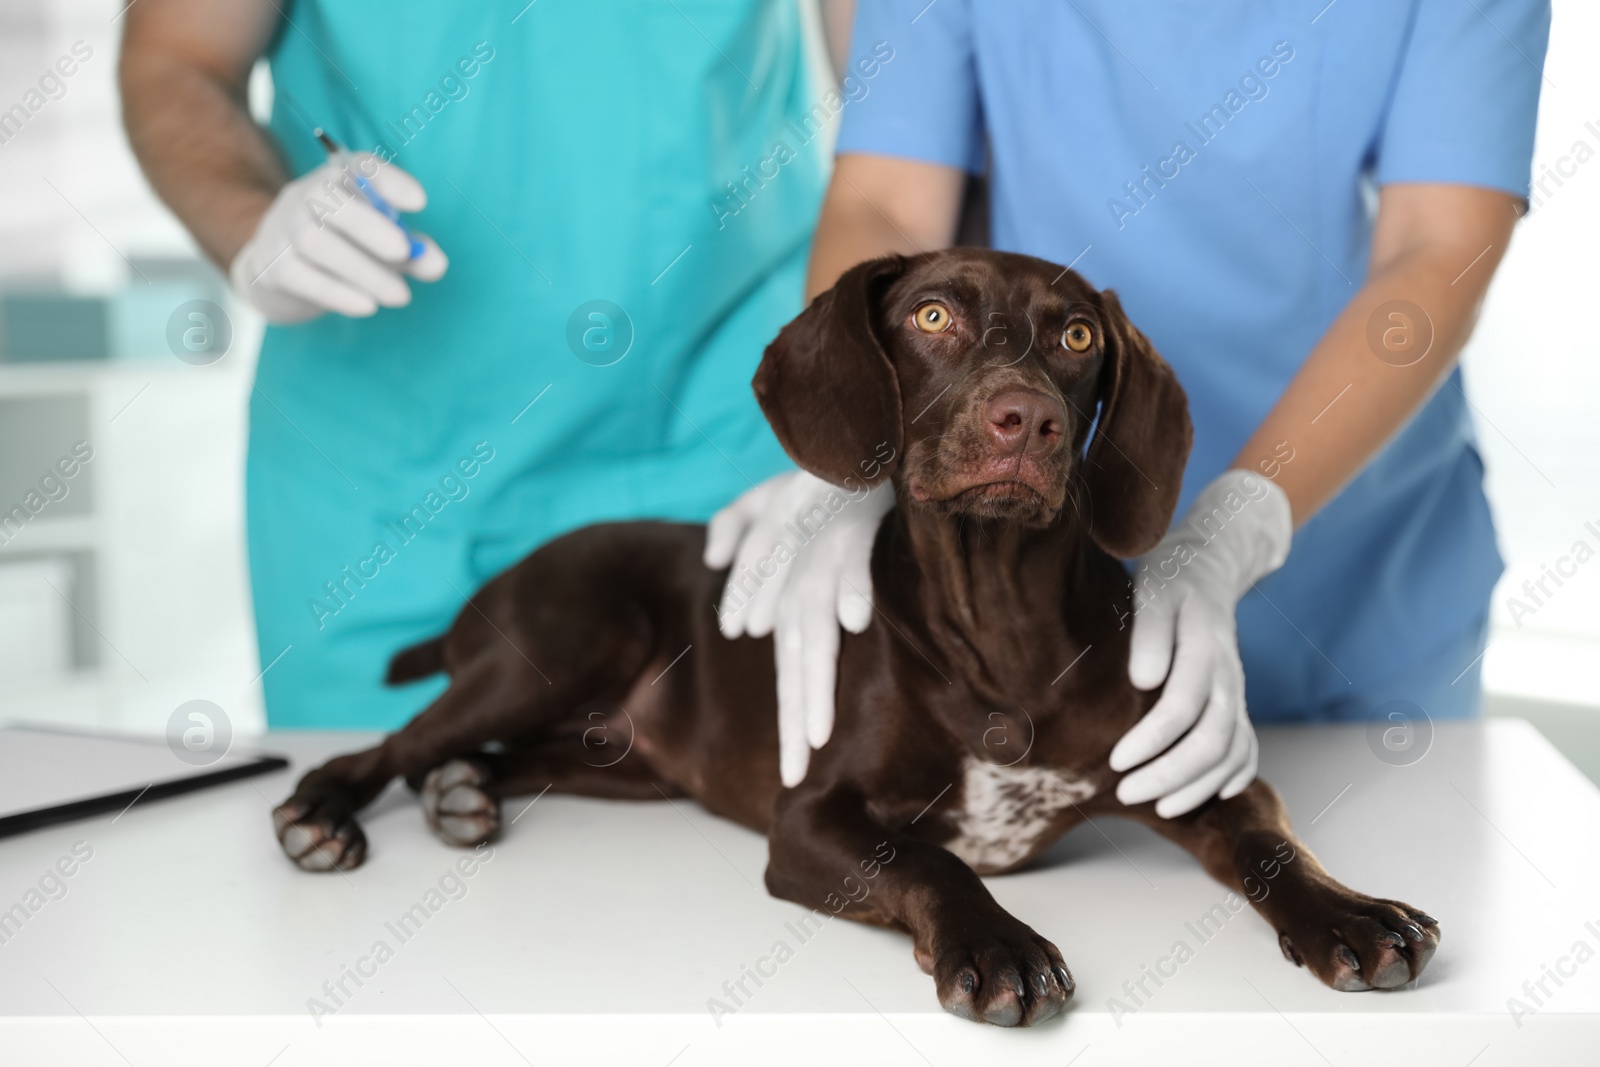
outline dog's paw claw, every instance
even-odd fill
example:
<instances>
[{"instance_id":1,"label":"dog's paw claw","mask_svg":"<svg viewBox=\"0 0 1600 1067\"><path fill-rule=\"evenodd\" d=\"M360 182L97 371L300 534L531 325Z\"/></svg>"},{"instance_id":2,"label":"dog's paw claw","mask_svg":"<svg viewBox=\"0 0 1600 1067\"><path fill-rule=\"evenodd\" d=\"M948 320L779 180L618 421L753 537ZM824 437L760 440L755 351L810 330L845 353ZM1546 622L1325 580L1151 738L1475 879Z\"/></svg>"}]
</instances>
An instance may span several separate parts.
<instances>
[{"instance_id":1,"label":"dog's paw claw","mask_svg":"<svg viewBox=\"0 0 1600 1067\"><path fill-rule=\"evenodd\" d=\"M421 792L421 800L426 820L435 835L448 844L470 848L489 839L499 830L500 810L498 801L488 794L489 771L481 762L467 759L454 759L433 769L425 778Z\"/></svg>"},{"instance_id":2,"label":"dog's paw claw","mask_svg":"<svg viewBox=\"0 0 1600 1067\"><path fill-rule=\"evenodd\" d=\"M1354 951L1344 944L1338 944L1333 953L1335 969L1330 985L1337 990L1347 992L1362 991L1372 988L1361 976L1361 963Z\"/></svg>"},{"instance_id":3,"label":"dog's paw claw","mask_svg":"<svg viewBox=\"0 0 1600 1067\"><path fill-rule=\"evenodd\" d=\"M272 811L275 834L285 854L301 869L312 872L349 871L361 865L365 858L366 838L351 809L342 801L327 799L319 801L290 799Z\"/></svg>"},{"instance_id":4,"label":"dog's paw claw","mask_svg":"<svg viewBox=\"0 0 1600 1067\"><path fill-rule=\"evenodd\" d=\"M942 1006L952 1013L967 1019L1003 1026L1036 1025L1062 1012L1076 987L1056 947L1007 915L995 932L986 937L967 934L934 951L917 950L918 960L929 959Z\"/></svg>"},{"instance_id":5,"label":"dog's paw claw","mask_svg":"<svg viewBox=\"0 0 1600 1067\"><path fill-rule=\"evenodd\" d=\"M1291 962L1304 963L1327 985L1339 991L1391 990L1399 988L1420 977L1441 942L1438 921L1397 902L1373 899L1346 892L1326 907L1317 907L1318 916L1294 925L1293 942L1288 933L1280 933L1280 946Z\"/></svg>"}]
</instances>

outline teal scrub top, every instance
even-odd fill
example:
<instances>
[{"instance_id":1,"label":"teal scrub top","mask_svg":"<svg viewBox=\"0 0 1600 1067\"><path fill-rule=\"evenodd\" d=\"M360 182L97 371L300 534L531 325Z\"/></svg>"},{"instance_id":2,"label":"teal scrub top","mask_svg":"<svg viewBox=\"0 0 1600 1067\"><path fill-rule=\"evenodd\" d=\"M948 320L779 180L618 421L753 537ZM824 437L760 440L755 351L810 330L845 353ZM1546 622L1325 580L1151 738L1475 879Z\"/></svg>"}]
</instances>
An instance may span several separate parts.
<instances>
[{"instance_id":1,"label":"teal scrub top","mask_svg":"<svg viewBox=\"0 0 1600 1067\"><path fill-rule=\"evenodd\" d=\"M426 704L440 679L388 691L380 684L390 655L407 644L442 631L481 583L554 535L595 521L647 517L702 521L741 491L789 465L754 402L749 383L763 348L800 306L806 253L825 174L823 97L793 0L546 0L485 4L296 0L269 54L276 94L270 127L296 174L324 162L310 126L323 125L342 144L391 159L425 186L429 203L407 222L436 239L451 261L437 284L413 284L413 304L359 321L330 314L307 324L267 329L251 402L247 489L249 553L269 723L275 727L394 728Z\"/></svg>"},{"instance_id":2,"label":"teal scrub top","mask_svg":"<svg viewBox=\"0 0 1600 1067\"><path fill-rule=\"evenodd\" d=\"M1175 369L1189 396L1195 434L1178 513L1229 464L1366 277L1376 187L1393 182L1467 183L1526 197L1550 11L1544 0L942 0L868 0L858 7L851 72L881 67L869 94L844 114L837 150L901 157L990 173L994 245L1075 266L1093 285L1117 289L1130 315ZM1259 719L1368 717L1393 696L1417 701L1425 688L1433 716L1472 710L1459 680L1478 658L1490 594L1501 568L1461 376L1457 371L1362 474L1298 532L1288 563L1240 602L1237 622L1252 714ZM1443 676L1437 687L1400 683L1421 671ZM1282 462L1294 462L1296 441L1279 445Z\"/></svg>"}]
</instances>

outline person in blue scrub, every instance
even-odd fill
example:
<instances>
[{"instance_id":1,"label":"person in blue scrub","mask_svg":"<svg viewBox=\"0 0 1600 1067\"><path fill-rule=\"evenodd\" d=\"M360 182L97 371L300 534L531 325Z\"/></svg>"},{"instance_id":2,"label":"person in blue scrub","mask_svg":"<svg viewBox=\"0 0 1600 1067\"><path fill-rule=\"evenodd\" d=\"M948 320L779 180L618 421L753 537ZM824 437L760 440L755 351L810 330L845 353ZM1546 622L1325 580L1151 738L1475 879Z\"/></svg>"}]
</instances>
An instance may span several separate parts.
<instances>
[{"instance_id":1,"label":"person in blue scrub","mask_svg":"<svg viewBox=\"0 0 1600 1067\"><path fill-rule=\"evenodd\" d=\"M839 108L809 61L800 6L784 0L720 0L716 3L593 3L586 0L430 5L351 0L146 0L128 9L121 75L129 137L153 185L246 299L269 319L251 400L247 479L249 560L269 723L274 727L395 728L425 705L443 679L386 690L385 667L396 650L442 630L482 582L551 537L587 523L638 516L702 521L740 491L789 466L747 387L764 345L799 308L810 233L824 185L827 121ZM244 90L253 63L266 58L276 93L267 130L248 116ZM410 236L367 199L356 176L402 214ZM316 129L350 152L330 159Z\"/></svg>"},{"instance_id":2,"label":"person in blue scrub","mask_svg":"<svg viewBox=\"0 0 1600 1067\"><path fill-rule=\"evenodd\" d=\"M1125 802L1156 799L1167 816L1241 789L1254 777L1257 722L1391 719L1401 731L1477 713L1491 589L1502 570L1457 355L1525 203L1550 16L1547 0L1371 0L1130 4L1116 0L877 0L858 7L852 62L887 40L896 52L866 99L846 111L810 267L808 292L819 293L855 262L951 244L969 175L988 175L992 245L1070 265L1097 287L1112 288L1187 389L1195 438L1173 533L1137 566L1130 675L1140 688L1166 687L1160 701L1112 754ZM785 780L794 781L831 728L835 600L841 622L865 616L831 592L868 547L877 516L852 526L856 547L832 546L787 581L807 588L762 593L800 606L725 625L730 632L787 631L796 684L784 714ZM775 530L800 493L764 488L718 521L730 545L761 522Z\"/></svg>"}]
</instances>

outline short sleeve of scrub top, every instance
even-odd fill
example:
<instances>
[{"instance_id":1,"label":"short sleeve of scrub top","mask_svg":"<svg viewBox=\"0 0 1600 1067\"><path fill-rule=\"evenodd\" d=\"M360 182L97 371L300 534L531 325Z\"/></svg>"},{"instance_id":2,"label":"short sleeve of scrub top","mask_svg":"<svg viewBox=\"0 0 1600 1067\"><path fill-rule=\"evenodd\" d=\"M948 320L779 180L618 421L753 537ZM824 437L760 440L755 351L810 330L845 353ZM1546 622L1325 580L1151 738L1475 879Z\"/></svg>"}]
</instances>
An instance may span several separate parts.
<instances>
[{"instance_id":1,"label":"short sleeve of scrub top","mask_svg":"<svg viewBox=\"0 0 1600 1067\"><path fill-rule=\"evenodd\" d=\"M859 143L851 141L852 123L844 123L836 150L841 153L855 151L935 163L980 174L984 166L984 137L981 106L972 49L970 0L939 0L920 11L905 12L900 5L868 2L858 5L852 48L851 66L876 60L880 74L872 88L874 121Z\"/></svg>"},{"instance_id":2,"label":"short sleeve of scrub top","mask_svg":"<svg viewBox=\"0 0 1600 1067\"><path fill-rule=\"evenodd\" d=\"M1527 197L1534 128L1528 117L1538 97L1544 45L1550 22L1547 5L1524 0L1423 0L1416 12L1376 152L1376 183L1452 183L1478 185Z\"/></svg>"}]
</instances>

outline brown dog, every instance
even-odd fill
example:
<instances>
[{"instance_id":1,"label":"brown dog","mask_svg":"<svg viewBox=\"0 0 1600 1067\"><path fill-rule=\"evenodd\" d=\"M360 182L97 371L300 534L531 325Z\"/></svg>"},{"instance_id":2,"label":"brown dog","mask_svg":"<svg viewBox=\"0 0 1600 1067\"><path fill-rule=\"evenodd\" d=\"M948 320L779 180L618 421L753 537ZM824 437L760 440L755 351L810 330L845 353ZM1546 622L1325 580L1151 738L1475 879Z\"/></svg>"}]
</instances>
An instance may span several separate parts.
<instances>
[{"instance_id":1,"label":"brown dog","mask_svg":"<svg viewBox=\"0 0 1600 1067\"><path fill-rule=\"evenodd\" d=\"M1218 881L1251 897L1290 959L1338 990L1397 987L1418 976L1439 943L1438 923L1407 904L1360 895L1332 879L1293 835L1278 795L1264 782L1171 821L1117 801L1109 751L1155 700L1127 680L1130 579L1120 562L1153 548L1172 518L1191 437L1185 398L1171 371L1124 316L1116 299L1057 266L1021 255L961 250L860 264L788 326L766 352L754 388L779 439L797 464L840 486L893 479L899 502L877 535L872 567L877 616L865 633L842 639L835 730L797 789L779 786L773 653L768 640L723 640L714 613L726 577L701 566L702 527L640 522L587 528L548 544L482 588L443 637L399 654L391 666L391 682L448 670L450 689L384 744L312 770L273 816L282 847L305 870L355 867L366 855L355 813L397 775L421 787L428 822L447 843L473 846L498 830L500 799L545 789L623 799L688 794L712 811L770 836L767 886L776 896L906 931L948 1011L1002 1025L1034 1024L1061 1011L1074 987L1058 948L996 904L978 876L1018 868L1090 813L1133 816L1191 851ZM599 728L624 736L634 736L627 758L602 768L585 742ZM873 879L870 895L840 895L864 876Z\"/></svg>"}]
</instances>

